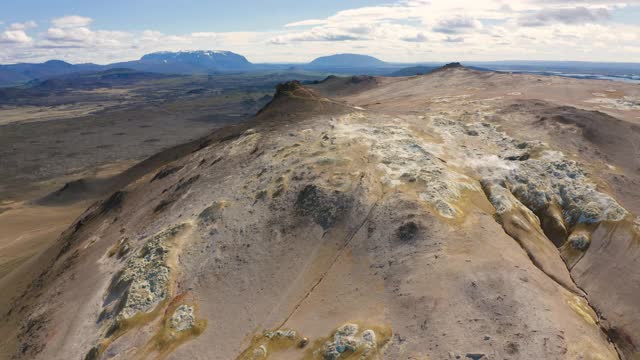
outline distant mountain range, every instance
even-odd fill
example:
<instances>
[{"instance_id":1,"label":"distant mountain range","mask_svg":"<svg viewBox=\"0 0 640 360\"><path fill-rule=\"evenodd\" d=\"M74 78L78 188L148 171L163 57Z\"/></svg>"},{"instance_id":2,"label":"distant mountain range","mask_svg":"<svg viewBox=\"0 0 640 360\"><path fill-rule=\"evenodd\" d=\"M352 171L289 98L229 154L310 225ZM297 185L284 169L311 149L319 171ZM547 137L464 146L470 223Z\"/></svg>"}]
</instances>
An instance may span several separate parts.
<instances>
[{"instance_id":1,"label":"distant mountain range","mask_svg":"<svg viewBox=\"0 0 640 360\"><path fill-rule=\"evenodd\" d=\"M37 79L43 79L80 72L85 72L98 71L103 67L93 64L81 64L73 65L63 61L57 60L51 60L46 62L37 64L23 63L7 65L0 65L0 86L17 85L22 84Z\"/></svg>"},{"instance_id":2,"label":"distant mountain range","mask_svg":"<svg viewBox=\"0 0 640 360\"><path fill-rule=\"evenodd\" d=\"M138 60L105 65L87 64L74 65L60 60L53 60L38 64L23 63L8 65L0 65L0 86L11 86L22 85L36 80L41 81L70 74L95 72L113 69L130 69L138 71L166 74L216 74L221 73L284 70L299 70L321 72L350 73L365 70L370 73L381 75L402 67L387 63L371 56L354 54L343 54L321 57L307 64L254 64L248 61L244 56L228 51L181 51L179 52L158 52L145 55Z\"/></svg>"},{"instance_id":3,"label":"distant mountain range","mask_svg":"<svg viewBox=\"0 0 640 360\"><path fill-rule=\"evenodd\" d=\"M321 73L360 75L409 76L428 73L444 63L404 64L388 63L371 56L356 54L339 54L320 57L306 64L252 64L244 56L228 51L201 51L158 52L145 55L138 60L105 65L87 64L71 64L58 60L51 60L44 63L34 64L25 63L6 65L0 65L0 87L31 85L55 78L72 74L87 74L115 69L129 69L146 73L189 75L196 74L216 74L273 71L307 71ZM611 78L615 80L640 81L640 64L605 63L524 61L509 61L505 62L472 62L464 64L475 69L539 73L543 75L555 75L577 77ZM127 77L135 77L129 73Z\"/></svg>"},{"instance_id":4,"label":"distant mountain range","mask_svg":"<svg viewBox=\"0 0 640 360\"><path fill-rule=\"evenodd\" d=\"M0 86L20 85L37 80L41 81L61 76L78 73L86 73L116 69L129 69L149 73L149 72L165 74L203 74L237 72L243 72L255 70L257 66L249 62L244 56L228 51L183 51L179 52L158 52L145 55L138 60L105 65L87 64L74 65L60 60L53 60L38 64L29 64L25 63L8 65L0 65Z\"/></svg>"}]
</instances>

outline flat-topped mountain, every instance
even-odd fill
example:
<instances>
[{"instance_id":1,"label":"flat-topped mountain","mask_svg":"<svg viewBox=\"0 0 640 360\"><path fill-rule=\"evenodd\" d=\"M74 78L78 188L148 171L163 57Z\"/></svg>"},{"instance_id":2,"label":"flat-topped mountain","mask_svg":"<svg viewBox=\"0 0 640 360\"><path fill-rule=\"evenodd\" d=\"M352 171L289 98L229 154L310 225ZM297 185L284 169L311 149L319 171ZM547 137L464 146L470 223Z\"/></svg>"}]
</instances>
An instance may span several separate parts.
<instances>
[{"instance_id":1,"label":"flat-topped mountain","mask_svg":"<svg viewBox=\"0 0 640 360\"><path fill-rule=\"evenodd\" d=\"M204 73L237 71L251 69L253 65L244 56L228 51L181 51L177 52L158 52L145 55L139 60L135 61L109 65L113 67L123 67L146 71L169 73L195 73L200 72Z\"/></svg>"},{"instance_id":2,"label":"flat-topped mountain","mask_svg":"<svg viewBox=\"0 0 640 360\"><path fill-rule=\"evenodd\" d=\"M179 62L197 63L224 62L232 63L237 62L244 64L249 64L245 57L229 51L215 50L199 50L195 51L184 51L172 52L168 51L156 52L144 55L140 60L145 61Z\"/></svg>"},{"instance_id":3,"label":"flat-topped mountain","mask_svg":"<svg viewBox=\"0 0 640 360\"><path fill-rule=\"evenodd\" d=\"M328 56L320 57L310 62L309 64L305 65L306 68L323 69L328 69L337 68L341 69L350 68L366 68L387 67L389 64L374 57L366 55L352 54L337 54Z\"/></svg>"}]
</instances>

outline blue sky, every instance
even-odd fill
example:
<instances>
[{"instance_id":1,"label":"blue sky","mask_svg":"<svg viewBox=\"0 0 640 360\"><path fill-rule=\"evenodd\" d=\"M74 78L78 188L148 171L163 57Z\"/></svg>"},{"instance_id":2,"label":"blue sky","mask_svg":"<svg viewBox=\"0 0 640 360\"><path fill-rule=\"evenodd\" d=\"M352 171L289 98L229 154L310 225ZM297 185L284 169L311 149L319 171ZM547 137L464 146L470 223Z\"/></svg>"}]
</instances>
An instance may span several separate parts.
<instances>
[{"instance_id":1,"label":"blue sky","mask_svg":"<svg viewBox=\"0 0 640 360\"><path fill-rule=\"evenodd\" d=\"M306 62L318 56L344 52L370 54L387 61L402 62L493 60L567 60L640 62L640 0L324 0L320 1L268 0L231 0L227 1L177 0L7 0L0 3L0 63L35 62L55 58L77 63L84 62L105 63L136 59L148 52L204 49L233 51L245 55L252 62Z\"/></svg>"},{"instance_id":2,"label":"blue sky","mask_svg":"<svg viewBox=\"0 0 640 360\"><path fill-rule=\"evenodd\" d=\"M0 5L0 18L6 22L22 22L32 20L42 24L53 18L74 14L91 17L95 24L106 30L139 30L154 29L169 33L187 33L201 31L247 31L276 30L288 23L308 18L327 17L341 10L388 3L390 0L327 0L317 1L283 0L231 0L227 1L213 0L206 1L200 0L118 0L100 1L88 0L84 1L74 0L5 0Z\"/></svg>"}]
</instances>

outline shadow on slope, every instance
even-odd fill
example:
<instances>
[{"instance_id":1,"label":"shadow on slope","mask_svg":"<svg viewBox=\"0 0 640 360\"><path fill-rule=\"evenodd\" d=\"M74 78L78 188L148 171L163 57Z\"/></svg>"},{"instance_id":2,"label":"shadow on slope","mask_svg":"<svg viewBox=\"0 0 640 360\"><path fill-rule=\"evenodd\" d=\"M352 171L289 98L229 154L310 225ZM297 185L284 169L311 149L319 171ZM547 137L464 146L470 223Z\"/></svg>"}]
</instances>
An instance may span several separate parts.
<instances>
[{"instance_id":1,"label":"shadow on slope","mask_svg":"<svg viewBox=\"0 0 640 360\"><path fill-rule=\"evenodd\" d=\"M205 137L170 148L148 158L119 174L105 179L88 178L76 180L66 184L61 188L36 201L38 204L51 206L68 204L83 200L99 198L122 188L151 172L192 153L200 150L214 143L232 140L238 137L246 130L250 128L257 128L280 124L284 121L294 121L312 116L320 113L324 115L338 114L350 111L351 107L326 98L322 97L312 90L303 86L297 80L278 85L273 99L265 106L250 120L244 123L217 129ZM155 176L161 176L162 171L168 171L166 167Z\"/></svg>"}]
</instances>

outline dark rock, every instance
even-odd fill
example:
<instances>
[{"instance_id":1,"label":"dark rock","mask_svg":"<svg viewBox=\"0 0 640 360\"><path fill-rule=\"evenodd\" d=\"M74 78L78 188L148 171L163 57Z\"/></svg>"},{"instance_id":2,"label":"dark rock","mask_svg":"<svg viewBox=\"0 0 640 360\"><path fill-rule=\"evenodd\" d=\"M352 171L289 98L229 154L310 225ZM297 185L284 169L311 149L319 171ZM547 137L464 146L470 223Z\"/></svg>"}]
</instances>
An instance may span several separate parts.
<instances>
[{"instance_id":1,"label":"dark rock","mask_svg":"<svg viewBox=\"0 0 640 360\"><path fill-rule=\"evenodd\" d=\"M173 174L177 172L183 168L183 166L177 166L173 167L168 167L161 170L154 176L150 182L154 182L154 181L162 179Z\"/></svg>"},{"instance_id":2,"label":"dark rock","mask_svg":"<svg viewBox=\"0 0 640 360\"><path fill-rule=\"evenodd\" d=\"M201 223L206 224L213 224L217 222L222 219L223 209L223 205L217 202L212 205L206 208L200 213L198 217Z\"/></svg>"},{"instance_id":3,"label":"dark rock","mask_svg":"<svg viewBox=\"0 0 640 360\"><path fill-rule=\"evenodd\" d=\"M478 360L483 359L485 358L485 354L481 353L467 353L465 357L474 360Z\"/></svg>"},{"instance_id":4,"label":"dark rock","mask_svg":"<svg viewBox=\"0 0 640 360\"><path fill-rule=\"evenodd\" d=\"M294 81L291 81L279 84L276 87L276 92L277 94L286 93L291 93L302 88L302 86L300 82L296 80L292 80Z\"/></svg>"},{"instance_id":5,"label":"dark rock","mask_svg":"<svg viewBox=\"0 0 640 360\"><path fill-rule=\"evenodd\" d=\"M118 191L113 193L110 197L103 201L100 207L100 213L104 214L110 211L120 208L124 199L126 193L122 191Z\"/></svg>"},{"instance_id":6,"label":"dark rock","mask_svg":"<svg viewBox=\"0 0 640 360\"><path fill-rule=\"evenodd\" d=\"M505 159L511 161L525 161L530 159L530 154L526 153L522 155L515 155L506 157Z\"/></svg>"},{"instance_id":7,"label":"dark rock","mask_svg":"<svg viewBox=\"0 0 640 360\"><path fill-rule=\"evenodd\" d=\"M319 225L325 230L333 226L338 219L351 207L352 199L343 193L338 191L320 188L315 185L307 185L298 195L295 206L298 216L309 216Z\"/></svg>"},{"instance_id":8,"label":"dark rock","mask_svg":"<svg viewBox=\"0 0 640 360\"><path fill-rule=\"evenodd\" d=\"M267 197L267 193L268 195L267 190L261 190L257 192L255 196L255 200L261 200Z\"/></svg>"},{"instance_id":9,"label":"dark rock","mask_svg":"<svg viewBox=\"0 0 640 360\"><path fill-rule=\"evenodd\" d=\"M464 68L464 66L459 62L451 62L453 63L449 63L441 67L439 70L454 69L460 68Z\"/></svg>"},{"instance_id":10,"label":"dark rock","mask_svg":"<svg viewBox=\"0 0 640 360\"><path fill-rule=\"evenodd\" d=\"M161 200L159 204L154 208L154 213L158 213L163 211L166 209L178 199L172 198L174 197L169 197L169 198Z\"/></svg>"},{"instance_id":11,"label":"dark rock","mask_svg":"<svg viewBox=\"0 0 640 360\"><path fill-rule=\"evenodd\" d=\"M175 192L179 192L187 190L188 188L200 178L200 175L196 175L184 181L181 181L176 187Z\"/></svg>"},{"instance_id":12,"label":"dark rock","mask_svg":"<svg viewBox=\"0 0 640 360\"><path fill-rule=\"evenodd\" d=\"M508 342L505 347L506 352L511 355L513 355L519 352L519 347L517 343L512 342Z\"/></svg>"},{"instance_id":13,"label":"dark rock","mask_svg":"<svg viewBox=\"0 0 640 360\"><path fill-rule=\"evenodd\" d=\"M409 241L413 239L417 233L419 229L416 223L412 221L411 221L404 224L398 228L397 233L398 238L402 241Z\"/></svg>"},{"instance_id":14,"label":"dark rock","mask_svg":"<svg viewBox=\"0 0 640 360\"><path fill-rule=\"evenodd\" d=\"M98 345L92 347L89 351L84 358L84 360L95 360L99 359L100 355L100 350Z\"/></svg>"}]
</instances>

